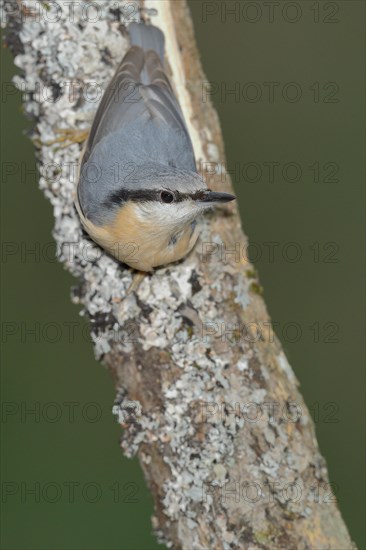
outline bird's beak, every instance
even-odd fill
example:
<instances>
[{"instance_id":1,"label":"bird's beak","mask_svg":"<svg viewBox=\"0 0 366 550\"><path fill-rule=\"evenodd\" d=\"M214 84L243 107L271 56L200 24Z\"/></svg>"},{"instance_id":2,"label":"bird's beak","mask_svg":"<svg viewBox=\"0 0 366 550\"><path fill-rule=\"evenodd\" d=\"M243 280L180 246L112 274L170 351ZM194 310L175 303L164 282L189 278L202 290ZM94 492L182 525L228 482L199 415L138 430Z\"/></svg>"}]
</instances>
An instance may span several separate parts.
<instances>
[{"instance_id":1,"label":"bird's beak","mask_svg":"<svg viewBox=\"0 0 366 550\"><path fill-rule=\"evenodd\" d=\"M215 206L221 203L224 203L229 202L236 199L237 198L233 195L226 193L209 191L205 192L205 193L204 197L197 202L203 206Z\"/></svg>"}]
</instances>

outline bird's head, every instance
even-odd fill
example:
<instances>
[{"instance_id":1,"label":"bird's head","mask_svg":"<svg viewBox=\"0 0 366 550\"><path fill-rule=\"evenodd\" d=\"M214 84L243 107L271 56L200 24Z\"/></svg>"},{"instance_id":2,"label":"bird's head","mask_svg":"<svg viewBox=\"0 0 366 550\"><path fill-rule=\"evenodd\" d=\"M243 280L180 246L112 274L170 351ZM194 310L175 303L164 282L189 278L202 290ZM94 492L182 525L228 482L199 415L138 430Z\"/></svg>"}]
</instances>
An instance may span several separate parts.
<instances>
[{"instance_id":1,"label":"bird's head","mask_svg":"<svg viewBox=\"0 0 366 550\"><path fill-rule=\"evenodd\" d=\"M201 177L196 174L174 172L170 176L164 175L148 185L142 181L139 186L127 187L113 194L109 198L115 205L131 205L137 218L143 223L151 226L157 230L169 229L176 230L190 223L197 218L203 211L221 204L234 200L236 197L228 193L211 191Z\"/></svg>"}]
</instances>

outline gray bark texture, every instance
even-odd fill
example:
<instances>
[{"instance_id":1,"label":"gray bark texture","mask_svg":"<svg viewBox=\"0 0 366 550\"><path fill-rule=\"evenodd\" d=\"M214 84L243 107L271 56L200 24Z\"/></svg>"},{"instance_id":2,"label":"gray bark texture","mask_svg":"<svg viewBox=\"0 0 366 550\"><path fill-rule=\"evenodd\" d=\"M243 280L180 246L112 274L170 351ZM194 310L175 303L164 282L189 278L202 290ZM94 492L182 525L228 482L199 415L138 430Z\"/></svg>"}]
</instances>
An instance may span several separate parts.
<instances>
[{"instance_id":1,"label":"gray bark texture","mask_svg":"<svg viewBox=\"0 0 366 550\"><path fill-rule=\"evenodd\" d=\"M54 207L55 223L54 232L60 261L82 282L72 295L91 323L96 356L107 366L116 381L117 397L114 409L123 427L122 448L127 457L137 455L154 498L155 508L153 523L157 537L169 547L189 549L325 549L346 550L354 548L331 491L326 465L317 445L313 422L298 390L298 384L279 343L273 334L256 273L243 252L247 244L234 202L208 215L203 222L201 239L188 259L146 277L135 294L125 294L132 280L132 272L104 253L83 234L73 202L81 143L50 143L60 136L59 129L88 130L99 101L98 86L104 89L128 47L127 21L147 16L165 32L167 65L190 130L199 167L203 167L211 189L232 192L230 179L224 175L224 149L217 115L209 101L203 101L202 88L206 80L199 60L189 10L185 0L148 0L138 5L132 1L79 0L71 11L70 2L31 2L11 0L1 3L7 26L6 45L12 49L21 72L14 82L24 93L24 111L35 120L33 139L39 160L41 188Z\"/></svg>"}]
</instances>

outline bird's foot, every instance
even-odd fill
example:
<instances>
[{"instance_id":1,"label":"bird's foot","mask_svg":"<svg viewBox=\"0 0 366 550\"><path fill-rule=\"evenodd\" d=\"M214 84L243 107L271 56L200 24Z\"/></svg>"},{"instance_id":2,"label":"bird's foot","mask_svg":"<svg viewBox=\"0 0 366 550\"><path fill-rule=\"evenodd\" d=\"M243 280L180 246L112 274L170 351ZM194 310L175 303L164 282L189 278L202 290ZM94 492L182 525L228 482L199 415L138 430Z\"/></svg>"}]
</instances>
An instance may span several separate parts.
<instances>
[{"instance_id":1,"label":"bird's foot","mask_svg":"<svg viewBox=\"0 0 366 550\"><path fill-rule=\"evenodd\" d=\"M127 296L137 291L140 285L144 279L147 274L148 273L144 272L139 271L133 275L133 279L132 282L127 291Z\"/></svg>"},{"instance_id":2,"label":"bird's foot","mask_svg":"<svg viewBox=\"0 0 366 550\"><path fill-rule=\"evenodd\" d=\"M73 144L77 143L81 144L85 142L89 136L90 130L64 129L56 128L55 133L60 135L53 140L43 143L48 146L55 144L60 144L59 148L67 148Z\"/></svg>"}]
</instances>

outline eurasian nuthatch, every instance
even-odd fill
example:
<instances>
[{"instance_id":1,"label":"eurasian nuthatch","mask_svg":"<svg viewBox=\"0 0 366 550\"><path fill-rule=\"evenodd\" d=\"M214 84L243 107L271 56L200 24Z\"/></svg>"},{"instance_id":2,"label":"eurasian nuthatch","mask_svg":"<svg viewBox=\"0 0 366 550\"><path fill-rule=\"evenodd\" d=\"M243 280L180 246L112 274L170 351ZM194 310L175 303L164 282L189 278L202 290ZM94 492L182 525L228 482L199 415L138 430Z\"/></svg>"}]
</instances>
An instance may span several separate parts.
<instances>
[{"instance_id":1,"label":"eurasian nuthatch","mask_svg":"<svg viewBox=\"0 0 366 550\"><path fill-rule=\"evenodd\" d=\"M104 94L96 114L81 162L77 194L77 208L84 228L95 241L119 260L140 271L151 271L155 268L178 260L188 254L195 244L199 233L197 221L203 210L216 204L230 201L236 198L228 193L211 192L197 172L192 145L181 109L163 67L164 63L164 35L159 29L151 25L132 23L129 27L131 45Z\"/></svg>"}]
</instances>

